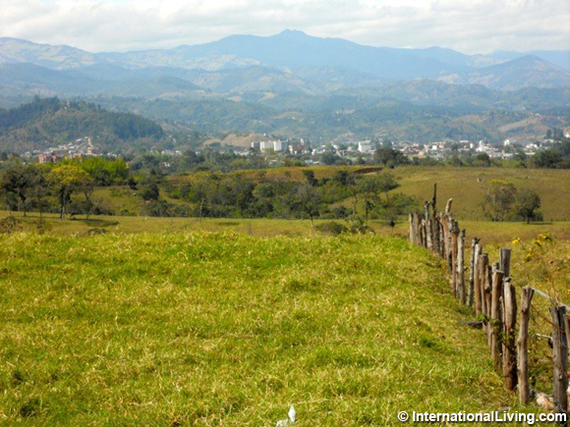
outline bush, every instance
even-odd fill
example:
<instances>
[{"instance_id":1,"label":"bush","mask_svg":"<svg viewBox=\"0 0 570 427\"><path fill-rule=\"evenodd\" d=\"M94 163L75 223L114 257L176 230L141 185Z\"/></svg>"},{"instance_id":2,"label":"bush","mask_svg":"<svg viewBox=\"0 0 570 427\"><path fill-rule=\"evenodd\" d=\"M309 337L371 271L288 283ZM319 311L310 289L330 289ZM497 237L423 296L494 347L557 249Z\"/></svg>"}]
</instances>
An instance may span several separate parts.
<instances>
[{"instance_id":1,"label":"bush","mask_svg":"<svg viewBox=\"0 0 570 427\"><path fill-rule=\"evenodd\" d=\"M21 230L21 221L16 218L12 215L10 215L0 221L0 233L3 233L8 234L17 231Z\"/></svg>"},{"instance_id":2,"label":"bush","mask_svg":"<svg viewBox=\"0 0 570 427\"><path fill-rule=\"evenodd\" d=\"M338 235L349 232L349 228L340 223L333 221L326 222L316 225L315 228L319 231L325 233L325 234Z\"/></svg>"}]
</instances>

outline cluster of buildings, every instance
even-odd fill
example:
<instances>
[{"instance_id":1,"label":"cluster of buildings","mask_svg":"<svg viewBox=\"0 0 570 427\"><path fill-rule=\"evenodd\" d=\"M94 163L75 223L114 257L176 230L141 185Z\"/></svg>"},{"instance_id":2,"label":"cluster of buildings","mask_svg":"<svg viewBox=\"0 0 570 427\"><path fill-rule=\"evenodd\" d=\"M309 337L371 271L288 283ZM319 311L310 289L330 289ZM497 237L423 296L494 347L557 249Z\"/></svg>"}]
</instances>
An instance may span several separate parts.
<instances>
[{"instance_id":1,"label":"cluster of buildings","mask_svg":"<svg viewBox=\"0 0 570 427\"><path fill-rule=\"evenodd\" d=\"M423 143L404 141L391 143L387 145L411 158L431 158L437 160L445 160L455 155L474 155L485 153L492 159L510 159L517 153L523 153L531 158L538 150L554 146L557 142L553 140L544 140L539 142L518 141L506 138L502 143L490 143L485 140L474 141L470 140L445 140ZM316 156L331 152L339 157L353 159L372 156L378 148L385 145L376 140L368 140L333 142L314 144L302 139L297 141L269 139L264 141L258 141L251 143L251 148L240 153L245 156L253 153L251 152Z\"/></svg>"},{"instance_id":2,"label":"cluster of buildings","mask_svg":"<svg viewBox=\"0 0 570 427\"><path fill-rule=\"evenodd\" d=\"M271 140L256 141L252 142L250 147L252 151L256 152L267 153L271 152L278 153L288 153L293 155L310 154L312 150L310 141L304 139L296 140L283 140L275 139Z\"/></svg>"},{"instance_id":3,"label":"cluster of buildings","mask_svg":"<svg viewBox=\"0 0 570 427\"><path fill-rule=\"evenodd\" d=\"M264 140L255 141L247 148L235 153L244 156L248 156L255 153L302 156L306 162L319 163L314 158L329 153L350 160L354 160L371 157L378 148L388 146L401 152L411 158L431 158L437 160L445 160L457 155L474 155L485 153L492 159L510 159L517 153L523 153L528 157L533 156L538 150L556 146L559 142L553 139L546 138L539 142L518 141L506 139L501 143L492 144L484 140L475 141L467 140L445 140L423 143L404 141L390 143L386 142L381 143L377 140L351 140L315 143L305 139L283 139L269 138ZM56 163L68 158L72 158L94 156L103 154L93 145L92 138L87 136L78 139L71 143L49 148L42 151L37 150L24 153L24 157L31 158L38 158L40 163ZM152 150L151 153L168 157L177 157L182 155L181 150ZM112 153L106 153L107 156L117 156Z\"/></svg>"},{"instance_id":4,"label":"cluster of buildings","mask_svg":"<svg viewBox=\"0 0 570 427\"><path fill-rule=\"evenodd\" d=\"M91 137L80 138L69 144L63 144L56 147L51 147L45 150L35 150L24 153L23 156L29 158L37 157L40 164L41 163L57 163L65 159L101 155L98 149L93 144Z\"/></svg>"}]
</instances>

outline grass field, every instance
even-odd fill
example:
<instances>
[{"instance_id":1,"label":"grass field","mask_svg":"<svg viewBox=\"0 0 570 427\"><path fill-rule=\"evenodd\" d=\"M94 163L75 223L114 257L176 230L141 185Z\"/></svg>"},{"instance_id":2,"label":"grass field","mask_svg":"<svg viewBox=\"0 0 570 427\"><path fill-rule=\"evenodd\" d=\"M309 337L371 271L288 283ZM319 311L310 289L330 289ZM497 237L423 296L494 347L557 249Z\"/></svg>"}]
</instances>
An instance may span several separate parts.
<instances>
[{"instance_id":1,"label":"grass field","mask_svg":"<svg viewBox=\"0 0 570 427\"><path fill-rule=\"evenodd\" d=\"M82 235L99 230L112 233L150 233L200 231L232 231L257 236L275 236L279 235L300 236L318 236L323 234L312 227L310 220L209 218L167 218L136 216L92 216L87 220L83 214L71 219L60 220L56 214L43 214L48 227L48 233L56 235L77 234ZM559 240L570 239L570 222L538 223L471 221L464 221L459 217L460 229L466 229L467 241L474 237L480 237L483 243L492 244L508 244L516 237L529 241L541 233L549 233ZM393 228L380 221L371 220L369 224L374 233L384 236L397 236L406 237L408 232L407 219L404 218ZM30 213L25 217L20 213L15 213L14 217L19 221L18 228L24 231L36 231L38 227L39 213ZM0 211L0 220L10 215L7 211ZM330 222L330 220L315 220L315 225ZM336 222L345 223L341 219Z\"/></svg>"},{"instance_id":2,"label":"grass field","mask_svg":"<svg viewBox=\"0 0 570 427\"><path fill-rule=\"evenodd\" d=\"M0 422L10 425L135 425L274 426L277 420L285 418L290 403L296 405L299 426L401 425L396 416L399 410L488 412L513 403L515 399L503 391L500 377L493 373L481 332L461 325L470 316L449 295L444 269L428 253L398 238L371 236L331 237L254 237L243 234L192 232L188 233L114 234L91 236L58 236L17 233L0 237L0 361Z\"/></svg>"},{"instance_id":3,"label":"grass field","mask_svg":"<svg viewBox=\"0 0 570 427\"><path fill-rule=\"evenodd\" d=\"M440 202L440 209L444 210L446 199L454 198L454 214L460 220L485 220L481 207L488 183L495 178L510 181L518 188L529 188L537 191L541 198L542 203L541 210L546 221L570 221L570 170L554 170L495 168L463 168L441 167L398 167L393 172L399 179L401 186L395 190L408 194L417 196L420 201L431 199L434 183L438 183L438 198Z\"/></svg>"}]
</instances>

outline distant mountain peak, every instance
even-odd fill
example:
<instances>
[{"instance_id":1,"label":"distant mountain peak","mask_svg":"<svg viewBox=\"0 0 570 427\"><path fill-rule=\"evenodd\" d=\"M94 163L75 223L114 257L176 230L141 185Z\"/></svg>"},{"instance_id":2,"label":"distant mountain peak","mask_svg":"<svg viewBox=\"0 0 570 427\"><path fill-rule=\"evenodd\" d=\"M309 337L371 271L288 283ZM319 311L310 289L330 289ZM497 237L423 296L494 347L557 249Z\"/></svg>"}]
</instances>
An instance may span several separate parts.
<instances>
[{"instance_id":1,"label":"distant mountain peak","mask_svg":"<svg viewBox=\"0 0 570 427\"><path fill-rule=\"evenodd\" d=\"M297 37L302 36L306 36L308 35L304 32L299 30L291 29L286 29L281 32L282 33L277 34L276 38L277 37L288 36L293 36Z\"/></svg>"}]
</instances>

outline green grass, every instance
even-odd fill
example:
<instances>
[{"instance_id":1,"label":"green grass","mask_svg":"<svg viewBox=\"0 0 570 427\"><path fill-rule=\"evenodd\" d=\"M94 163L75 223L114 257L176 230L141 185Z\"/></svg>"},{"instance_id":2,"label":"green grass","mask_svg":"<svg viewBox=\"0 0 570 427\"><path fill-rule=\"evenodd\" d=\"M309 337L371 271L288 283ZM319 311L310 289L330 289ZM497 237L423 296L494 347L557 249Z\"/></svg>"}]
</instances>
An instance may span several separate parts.
<instances>
[{"instance_id":1,"label":"green grass","mask_svg":"<svg viewBox=\"0 0 570 427\"><path fill-rule=\"evenodd\" d=\"M541 198L542 204L541 210L546 221L570 221L570 170L536 169L482 168L422 167L398 167L392 172L400 178L399 182L402 186L393 191L414 195L421 201L431 200L434 182L438 184L438 193L439 209L444 210L446 201L450 198L454 198L453 212L458 220L485 220L481 207L488 184L492 179L500 179L510 181L518 188L529 188L537 191Z\"/></svg>"},{"instance_id":2,"label":"green grass","mask_svg":"<svg viewBox=\"0 0 570 427\"><path fill-rule=\"evenodd\" d=\"M461 325L469 314L450 297L445 272L431 255L399 238L371 236L331 237L257 237L234 233L191 232L187 233L112 234L92 236L60 236L17 233L0 237L0 421L9 425L113 426L134 425L272 426L285 417L290 403L296 406L300 426L401 425L396 416L399 410L488 412L513 403L515 399L503 391L500 377L493 372L482 332Z\"/></svg>"},{"instance_id":3,"label":"green grass","mask_svg":"<svg viewBox=\"0 0 570 427\"><path fill-rule=\"evenodd\" d=\"M57 214L44 214L44 218L48 225L48 233L55 235L67 235L72 234L85 235L97 228L109 233L151 233L201 231L232 231L257 236L277 236L281 235L298 236L318 236L323 235L312 227L310 220L211 218L167 218L136 216L91 216L88 221L84 215L77 216L73 219L60 220ZM570 222L538 223L466 221L459 218L460 229L466 229L467 243L474 237L482 238L482 243L507 244L516 236L524 240L529 240L541 233L549 233L559 240L570 240ZM375 234L385 236L397 236L406 237L408 232L408 220L403 218L394 228L385 225L382 221L371 220L369 224ZM14 213L15 218L20 221L19 228L25 231L36 231L40 214L31 212L24 218L21 213ZM0 220L7 217L10 213L0 210ZM331 221L329 220L315 220L315 225ZM343 220L335 220L344 224Z\"/></svg>"}]
</instances>

